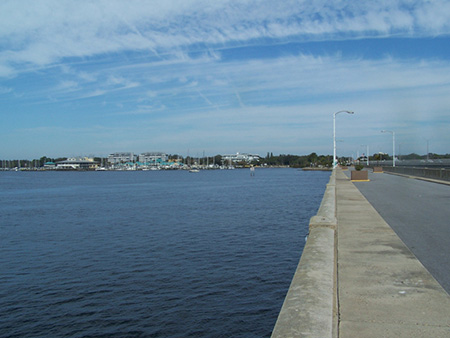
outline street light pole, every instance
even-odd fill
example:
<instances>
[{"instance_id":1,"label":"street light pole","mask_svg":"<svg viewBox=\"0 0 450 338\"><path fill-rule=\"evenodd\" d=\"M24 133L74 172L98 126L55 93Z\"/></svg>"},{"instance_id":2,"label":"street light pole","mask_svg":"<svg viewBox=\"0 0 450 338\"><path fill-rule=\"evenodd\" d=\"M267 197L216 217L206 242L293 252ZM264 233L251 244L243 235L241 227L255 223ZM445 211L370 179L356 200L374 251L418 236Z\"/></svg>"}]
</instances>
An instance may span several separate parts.
<instances>
[{"instance_id":1,"label":"street light pole","mask_svg":"<svg viewBox=\"0 0 450 338\"><path fill-rule=\"evenodd\" d=\"M343 110L333 113L333 166L332 164L333 169L335 169L337 165L336 152L336 134L335 125L336 115L344 112L350 114L354 114L354 112L346 110Z\"/></svg>"},{"instance_id":2,"label":"street light pole","mask_svg":"<svg viewBox=\"0 0 450 338\"><path fill-rule=\"evenodd\" d=\"M393 131L383 130L380 132L385 133L391 133L393 138L393 167L395 167L395 132Z\"/></svg>"}]
</instances>

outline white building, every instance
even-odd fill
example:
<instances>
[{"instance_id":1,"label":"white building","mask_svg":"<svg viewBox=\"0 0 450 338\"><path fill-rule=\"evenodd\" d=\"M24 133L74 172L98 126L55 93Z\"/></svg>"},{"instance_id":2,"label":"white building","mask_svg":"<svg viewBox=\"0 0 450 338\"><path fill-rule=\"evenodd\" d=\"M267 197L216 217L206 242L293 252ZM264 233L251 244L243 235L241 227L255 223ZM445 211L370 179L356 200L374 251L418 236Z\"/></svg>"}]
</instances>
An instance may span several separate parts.
<instances>
[{"instance_id":1,"label":"white building","mask_svg":"<svg viewBox=\"0 0 450 338\"><path fill-rule=\"evenodd\" d=\"M163 162L167 162L168 158L168 155L162 152L147 152L139 155L139 162L141 163L154 164Z\"/></svg>"},{"instance_id":2,"label":"white building","mask_svg":"<svg viewBox=\"0 0 450 338\"><path fill-rule=\"evenodd\" d=\"M131 162L135 162L136 160L136 156L131 152L118 152L116 153L110 154L108 157L108 163L113 165L116 164Z\"/></svg>"},{"instance_id":3,"label":"white building","mask_svg":"<svg viewBox=\"0 0 450 338\"><path fill-rule=\"evenodd\" d=\"M250 163L254 161L258 161L260 160L260 156L256 154L240 153L239 152L235 154L223 155L222 157L223 161L230 164L230 160L232 163L237 163L241 162Z\"/></svg>"},{"instance_id":4,"label":"white building","mask_svg":"<svg viewBox=\"0 0 450 338\"><path fill-rule=\"evenodd\" d=\"M56 165L55 169L60 170L75 170L84 169L82 170L96 169L98 166L98 162L94 161L94 159L86 157L82 157L84 158L69 158L63 161L60 161L56 163Z\"/></svg>"}]
</instances>

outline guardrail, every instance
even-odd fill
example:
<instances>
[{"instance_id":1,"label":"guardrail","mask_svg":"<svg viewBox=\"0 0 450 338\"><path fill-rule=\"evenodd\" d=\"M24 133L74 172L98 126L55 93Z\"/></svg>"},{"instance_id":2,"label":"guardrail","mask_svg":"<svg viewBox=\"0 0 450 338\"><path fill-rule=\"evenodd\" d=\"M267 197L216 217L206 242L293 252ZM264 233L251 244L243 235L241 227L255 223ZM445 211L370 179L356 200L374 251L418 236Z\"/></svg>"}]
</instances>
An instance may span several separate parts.
<instances>
[{"instance_id":1,"label":"guardrail","mask_svg":"<svg viewBox=\"0 0 450 338\"><path fill-rule=\"evenodd\" d=\"M337 224L336 213L336 191L335 170L333 170L317 215L311 218L309 226L310 231L299 264L295 273L272 334L271 338L300 337L330 338L337 337L338 313L337 305L336 266L336 228Z\"/></svg>"},{"instance_id":2,"label":"guardrail","mask_svg":"<svg viewBox=\"0 0 450 338\"><path fill-rule=\"evenodd\" d=\"M446 168L434 168L412 167L399 167L383 167L383 171L396 173L414 176L421 177L429 178L433 179L450 181L450 169Z\"/></svg>"},{"instance_id":3,"label":"guardrail","mask_svg":"<svg viewBox=\"0 0 450 338\"><path fill-rule=\"evenodd\" d=\"M406 167L412 167L443 168L450 168L450 158L444 159L434 159L424 160L426 159L418 160L414 160L396 159L395 167L405 166ZM379 166L392 166L392 160L385 160L381 161L375 160L370 161L371 167L372 165Z\"/></svg>"}]
</instances>

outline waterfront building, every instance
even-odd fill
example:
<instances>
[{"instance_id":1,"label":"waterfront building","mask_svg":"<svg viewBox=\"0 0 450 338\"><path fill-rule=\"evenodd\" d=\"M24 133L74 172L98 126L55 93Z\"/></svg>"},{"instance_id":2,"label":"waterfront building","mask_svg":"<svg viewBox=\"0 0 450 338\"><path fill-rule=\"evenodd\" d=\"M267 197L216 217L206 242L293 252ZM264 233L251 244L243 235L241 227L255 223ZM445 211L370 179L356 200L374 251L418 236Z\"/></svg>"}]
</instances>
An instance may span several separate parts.
<instances>
[{"instance_id":1,"label":"waterfront building","mask_svg":"<svg viewBox=\"0 0 450 338\"><path fill-rule=\"evenodd\" d=\"M49 170L57 169L56 168L56 163L49 161L51 162L46 162L44 165L44 169Z\"/></svg>"},{"instance_id":2,"label":"waterfront building","mask_svg":"<svg viewBox=\"0 0 450 338\"><path fill-rule=\"evenodd\" d=\"M260 156L256 154L242 153L237 152L239 153L233 154L224 155L223 154L222 159L225 163L242 163L240 162L250 163L254 161L258 161L260 160Z\"/></svg>"},{"instance_id":3,"label":"waterfront building","mask_svg":"<svg viewBox=\"0 0 450 338\"><path fill-rule=\"evenodd\" d=\"M131 152L115 152L117 153L110 154L108 157L108 163L112 165L130 162L136 162L137 157Z\"/></svg>"},{"instance_id":4,"label":"waterfront building","mask_svg":"<svg viewBox=\"0 0 450 338\"><path fill-rule=\"evenodd\" d=\"M78 169L87 170L97 169L99 163L95 161L91 158L85 157L81 158L69 158L66 160L57 162L56 164L56 168L54 169L61 170L80 170Z\"/></svg>"},{"instance_id":5,"label":"waterfront building","mask_svg":"<svg viewBox=\"0 0 450 338\"><path fill-rule=\"evenodd\" d=\"M139 155L139 162L146 164L151 164L149 165L160 163L164 163L168 161L168 156L166 153L160 152L147 152Z\"/></svg>"}]
</instances>

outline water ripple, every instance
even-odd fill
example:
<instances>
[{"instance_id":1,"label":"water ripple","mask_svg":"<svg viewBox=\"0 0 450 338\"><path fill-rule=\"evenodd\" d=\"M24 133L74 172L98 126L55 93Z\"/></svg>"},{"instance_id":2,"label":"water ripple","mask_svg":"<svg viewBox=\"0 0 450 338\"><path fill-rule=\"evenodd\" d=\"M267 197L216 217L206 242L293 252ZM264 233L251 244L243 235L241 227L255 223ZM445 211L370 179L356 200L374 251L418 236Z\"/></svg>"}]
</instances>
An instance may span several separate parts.
<instances>
[{"instance_id":1,"label":"water ripple","mask_svg":"<svg viewBox=\"0 0 450 338\"><path fill-rule=\"evenodd\" d=\"M258 170L255 178L251 178L246 170L202 172L195 176L184 172L30 173L0 172L0 239L0 337L269 337L302 251L309 219L318 209L329 174L301 172L289 169Z\"/></svg>"}]
</instances>

